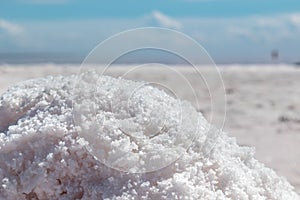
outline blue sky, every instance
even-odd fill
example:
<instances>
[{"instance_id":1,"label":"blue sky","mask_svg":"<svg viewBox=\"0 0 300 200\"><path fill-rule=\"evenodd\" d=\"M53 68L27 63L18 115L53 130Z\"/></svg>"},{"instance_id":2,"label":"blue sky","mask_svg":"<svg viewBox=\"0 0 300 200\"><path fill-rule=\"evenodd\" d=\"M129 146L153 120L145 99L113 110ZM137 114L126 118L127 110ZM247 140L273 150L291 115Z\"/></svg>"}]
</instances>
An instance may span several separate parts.
<instances>
[{"instance_id":1,"label":"blue sky","mask_svg":"<svg viewBox=\"0 0 300 200\"><path fill-rule=\"evenodd\" d=\"M127 18L138 17L154 10L158 10L174 17L233 17L257 14L270 14L283 13L298 12L300 7L300 2L296 0L263 0L265 1L255 0L250 1L246 0L162 0L143 1L139 0L113 0L107 1L91 0L87 1L81 0L11 0L9 1L2 1L0 9L1 16L8 19L79 19L104 18L102 17L111 18L125 17Z\"/></svg>"},{"instance_id":2,"label":"blue sky","mask_svg":"<svg viewBox=\"0 0 300 200\"><path fill-rule=\"evenodd\" d=\"M174 29L182 32L195 39L206 48L216 62L225 63L269 62L271 49L278 49L280 54L280 60L284 62L295 62L300 60L300 1L296 0L263 0L179 0L165 0L161 1L155 0L117 0L103 1L91 0L87 1L79 0L12 0L0 2L0 53L12 53L16 52L23 53L55 52L72 53L80 55L85 55L97 44L111 35L127 29L149 26L156 26Z\"/></svg>"}]
</instances>

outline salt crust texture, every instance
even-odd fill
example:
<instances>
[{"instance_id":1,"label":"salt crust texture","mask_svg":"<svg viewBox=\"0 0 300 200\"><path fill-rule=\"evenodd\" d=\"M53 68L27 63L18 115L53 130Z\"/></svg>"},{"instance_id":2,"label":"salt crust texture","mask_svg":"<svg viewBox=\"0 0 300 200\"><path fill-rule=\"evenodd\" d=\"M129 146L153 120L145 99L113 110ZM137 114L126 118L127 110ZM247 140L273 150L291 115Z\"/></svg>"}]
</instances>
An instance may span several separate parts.
<instances>
[{"instance_id":1,"label":"salt crust texture","mask_svg":"<svg viewBox=\"0 0 300 200\"><path fill-rule=\"evenodd\" d=\"M203 129L191 147L175 162L161 170L149 173L128 173L115 170L100 162L85 148L88 142L79 135L73 119L74 111L72 102L79 97L73 94L79 91L76 87L76 76L60 77L48 77L26 81L11 88L1 96L0 105L0 199L131 199L245 199L272 199L295 200L300 199L291 186L285 179L280 177L273 171L257 161L253 156L254 152L253 148L238 146L234 138L230 138L224 133L210 126L199 112L198 118ZM125 85L135 84L136 82L92 74L85 84L90 83L92 88L95 78L103 84L99 86L104 91L117 90ZM143 89L149 90L149 94L163 95L164 104L180 102L150 86ZM92 97L105 102L110 95ZM105 110L116 120L117 111ZM163 100L160 98L153 98L153 106L157 103L155 99ZM114 98L116 102L121 101L115 94ZM127 141L132 142L128 136ZM209 127L209 131L203 131ZM105 117L110 116L106 113Z\"/></svg>"}]
</instances>

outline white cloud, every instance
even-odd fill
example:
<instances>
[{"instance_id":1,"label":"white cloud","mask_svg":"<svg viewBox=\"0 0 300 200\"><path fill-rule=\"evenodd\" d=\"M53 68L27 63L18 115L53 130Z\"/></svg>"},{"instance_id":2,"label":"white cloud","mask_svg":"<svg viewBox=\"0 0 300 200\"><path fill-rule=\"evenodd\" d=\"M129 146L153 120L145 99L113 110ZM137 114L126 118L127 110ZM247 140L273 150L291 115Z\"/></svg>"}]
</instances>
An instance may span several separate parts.
<instances>
[{"instance_id":1,"label":"white cloud","mask_svg":"<svg viewBox=\"0 0 300 200\"><path fill-rule=\"evenodd\" d=\"M300 33L300 14L294 13L296 14L286 14L267 16L259 16L247 17L241 18L238 22L233 24L235 26L230 25L228 30L234 35L242 35L249 38L255 38L259 40L256 41L260 41L259 39L263 39L266 41L275 42L287 38L292 38L298 36Z\"/></svg>"},{"instance_id":2,"label":"white cloud","mask_svg":"<svg viewBox=\"0 0 300 200\"><path fill-rule=\"evenodd\" d=\"M288 15L288 19L292 26L296 27L296 28L300 29L300 13L294 13L296 14L292 14Z\"/></svg>"},{"instance_id":3,"label":"white cloud","mask_svg":"<svg viewBox=\"0 0 300 200\"><path fill-rule=\"evenodd\" d=\"M180 29L182 28L182 24L178 21L158 11L153 11L152 13L152 17L156 20L159 25L163 27L168 28Z\"/></svg>"},{"instance_id":4,"label":"white cloud","mask_svg":"<svg viewBox=\"0 0 300 200\"><path fill-rule=\"evenodd\" d=\"M266 15L246 16L240 17L218 18L207 17L205 18L180 18L180 20L184 26L183 31L192 36L195 34L202 35L202 42L221 44L229 40L233 43L243 43L248 45L259 44L259 45L263 43L271 46L276 43L287 41L299 41L300 29L300 13L292 13L288 14L278 14Z\"/></svg>"},{"instance_id":5,"label":"white cloud","mask_svg":"<svg viewBox=\"0 0 300 200\"><path fill-rule=\"evenodd\" d=\"M300 14L293 14L291 15L290 16L290 20L295 23L299 25L300 25Z\"/></svg>"},{"instance_id":6,"label":"white cloud","mask_svg":"<svg viewBox=\"0 0 300 200\"><path fill-rule=\"evenodd\" d=\"M23 33L24 32L23 28L19 25L15 23L10 22L6 20L0 19L0 31L1 29L3 30L7 33L11 35L18 35Z\"/></svg>"}]
</instances>

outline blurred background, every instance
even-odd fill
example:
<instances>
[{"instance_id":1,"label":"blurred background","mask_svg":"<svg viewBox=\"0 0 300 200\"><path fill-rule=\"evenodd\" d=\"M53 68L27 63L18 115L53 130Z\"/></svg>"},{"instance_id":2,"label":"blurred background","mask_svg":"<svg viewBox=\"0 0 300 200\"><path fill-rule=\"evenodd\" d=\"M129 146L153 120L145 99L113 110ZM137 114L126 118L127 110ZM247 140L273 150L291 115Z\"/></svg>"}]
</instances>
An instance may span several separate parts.
<instances>
[{"instance_id":1,"label":"blurred background","mask_svg":"<svg viewBox=\"0 0 300 200\"><path fill-rule=\"evenodd\" d=\"M255 0L249 1L227 0L184 0L144 1L132 0L120 1L114 0L108 1L58 0L13 0L9 1L1 1L0 6L0 63L39 63L43 62L66 63L79 63L94 46L111 35L129 29L147 26L156 26L174 29L189 35L206 48L216 63L221 64L228 64L237 63L241 64L258 63L300 63L299 53L300 49L300 2L296 0L277 1L267 0L263 1Z\"/></svg>"}]
</instances>

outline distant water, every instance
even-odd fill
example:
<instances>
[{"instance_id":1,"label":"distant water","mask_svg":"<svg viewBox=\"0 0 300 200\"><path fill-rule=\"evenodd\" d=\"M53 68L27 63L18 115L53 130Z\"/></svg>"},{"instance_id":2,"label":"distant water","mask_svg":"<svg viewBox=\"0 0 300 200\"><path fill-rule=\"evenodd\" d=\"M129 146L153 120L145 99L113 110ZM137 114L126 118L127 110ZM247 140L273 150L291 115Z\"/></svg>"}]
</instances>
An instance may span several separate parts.
<instances>
[{"instance_id":1,"label":"distant water","mask_svg":"<svg viewBox=\"0 0 300 200\"><path fill-rule=\"evenodd\" d=\"M79 64L83 61L84 57L85 56L72 54L64 53L0 53L0 64L29 64L50 63L65 64L69 63L74 64Z\"/></svg>"},{"instance_id":2,"label":"distant water","mask_svg":"<svg viewBox=\"0 0 300 200\"><path fill-rule=\"evenodd\" d=\"M88 54L88 52L75 54L69 53L60 53L56 52L50 53L49 52L45 53L6 53L0 52L0 64L34 64L45 63L68 64L81 64L85 58ZM138 63L142 64L147 63L175 64L191 65L185 59L173 53L161 50L146 49L141 51L134 51L123 54L118 57L116 56L115 60L106 60L112 56L98 55L96 62L101 63L126 64Z\"/></svg>"},{"instance_id":3,"label":"distant water","mask_svg":"<svg viewBox=\"0 0 300 200\"><path fill-rule=\"evenodd\" d=\"M57 53L0 53L0 64L38 64L44 63L67 64L81 64L85 58L87 54ZM129 64L138 63L142 64L147 63L156 63L178 65L176 64L183 65L191 65L180 57L168 54L163 53L165 52L160 52L160 56L156 56L151 52L147 52L143 54L127 54L126 57L121 56L112 63L117 64ZM288 63L290 62L272 62L268 61L262 62L255 62L216 62L217 65L238 65L246 66L256 64L263 65L267 65L290 64L300 66L300 62ZM104 59L103 63L110 63Z\"/></svg>"},{"instance_id":4,"label":"distant water","mask_svg":"<svg viewBox=\"0 0 300 200\"><path fill-rule=\"evenodd\" d=\"M85 58L86 55L80 55L64 53L0 53L0 64L37 64L44 63L67 64L81 64ZM162 54L158 57L153 56L150 52L148 54L138 55L132 55L128 53L126 57L122 56L113 61L114 64L121 64L142 63L151 63L174 64L188 64L177 57L168 55ZM105 57L99 58L99 62L104 63L110 63L110 61L105 60Z\"/></svg>"}]
</instances>

